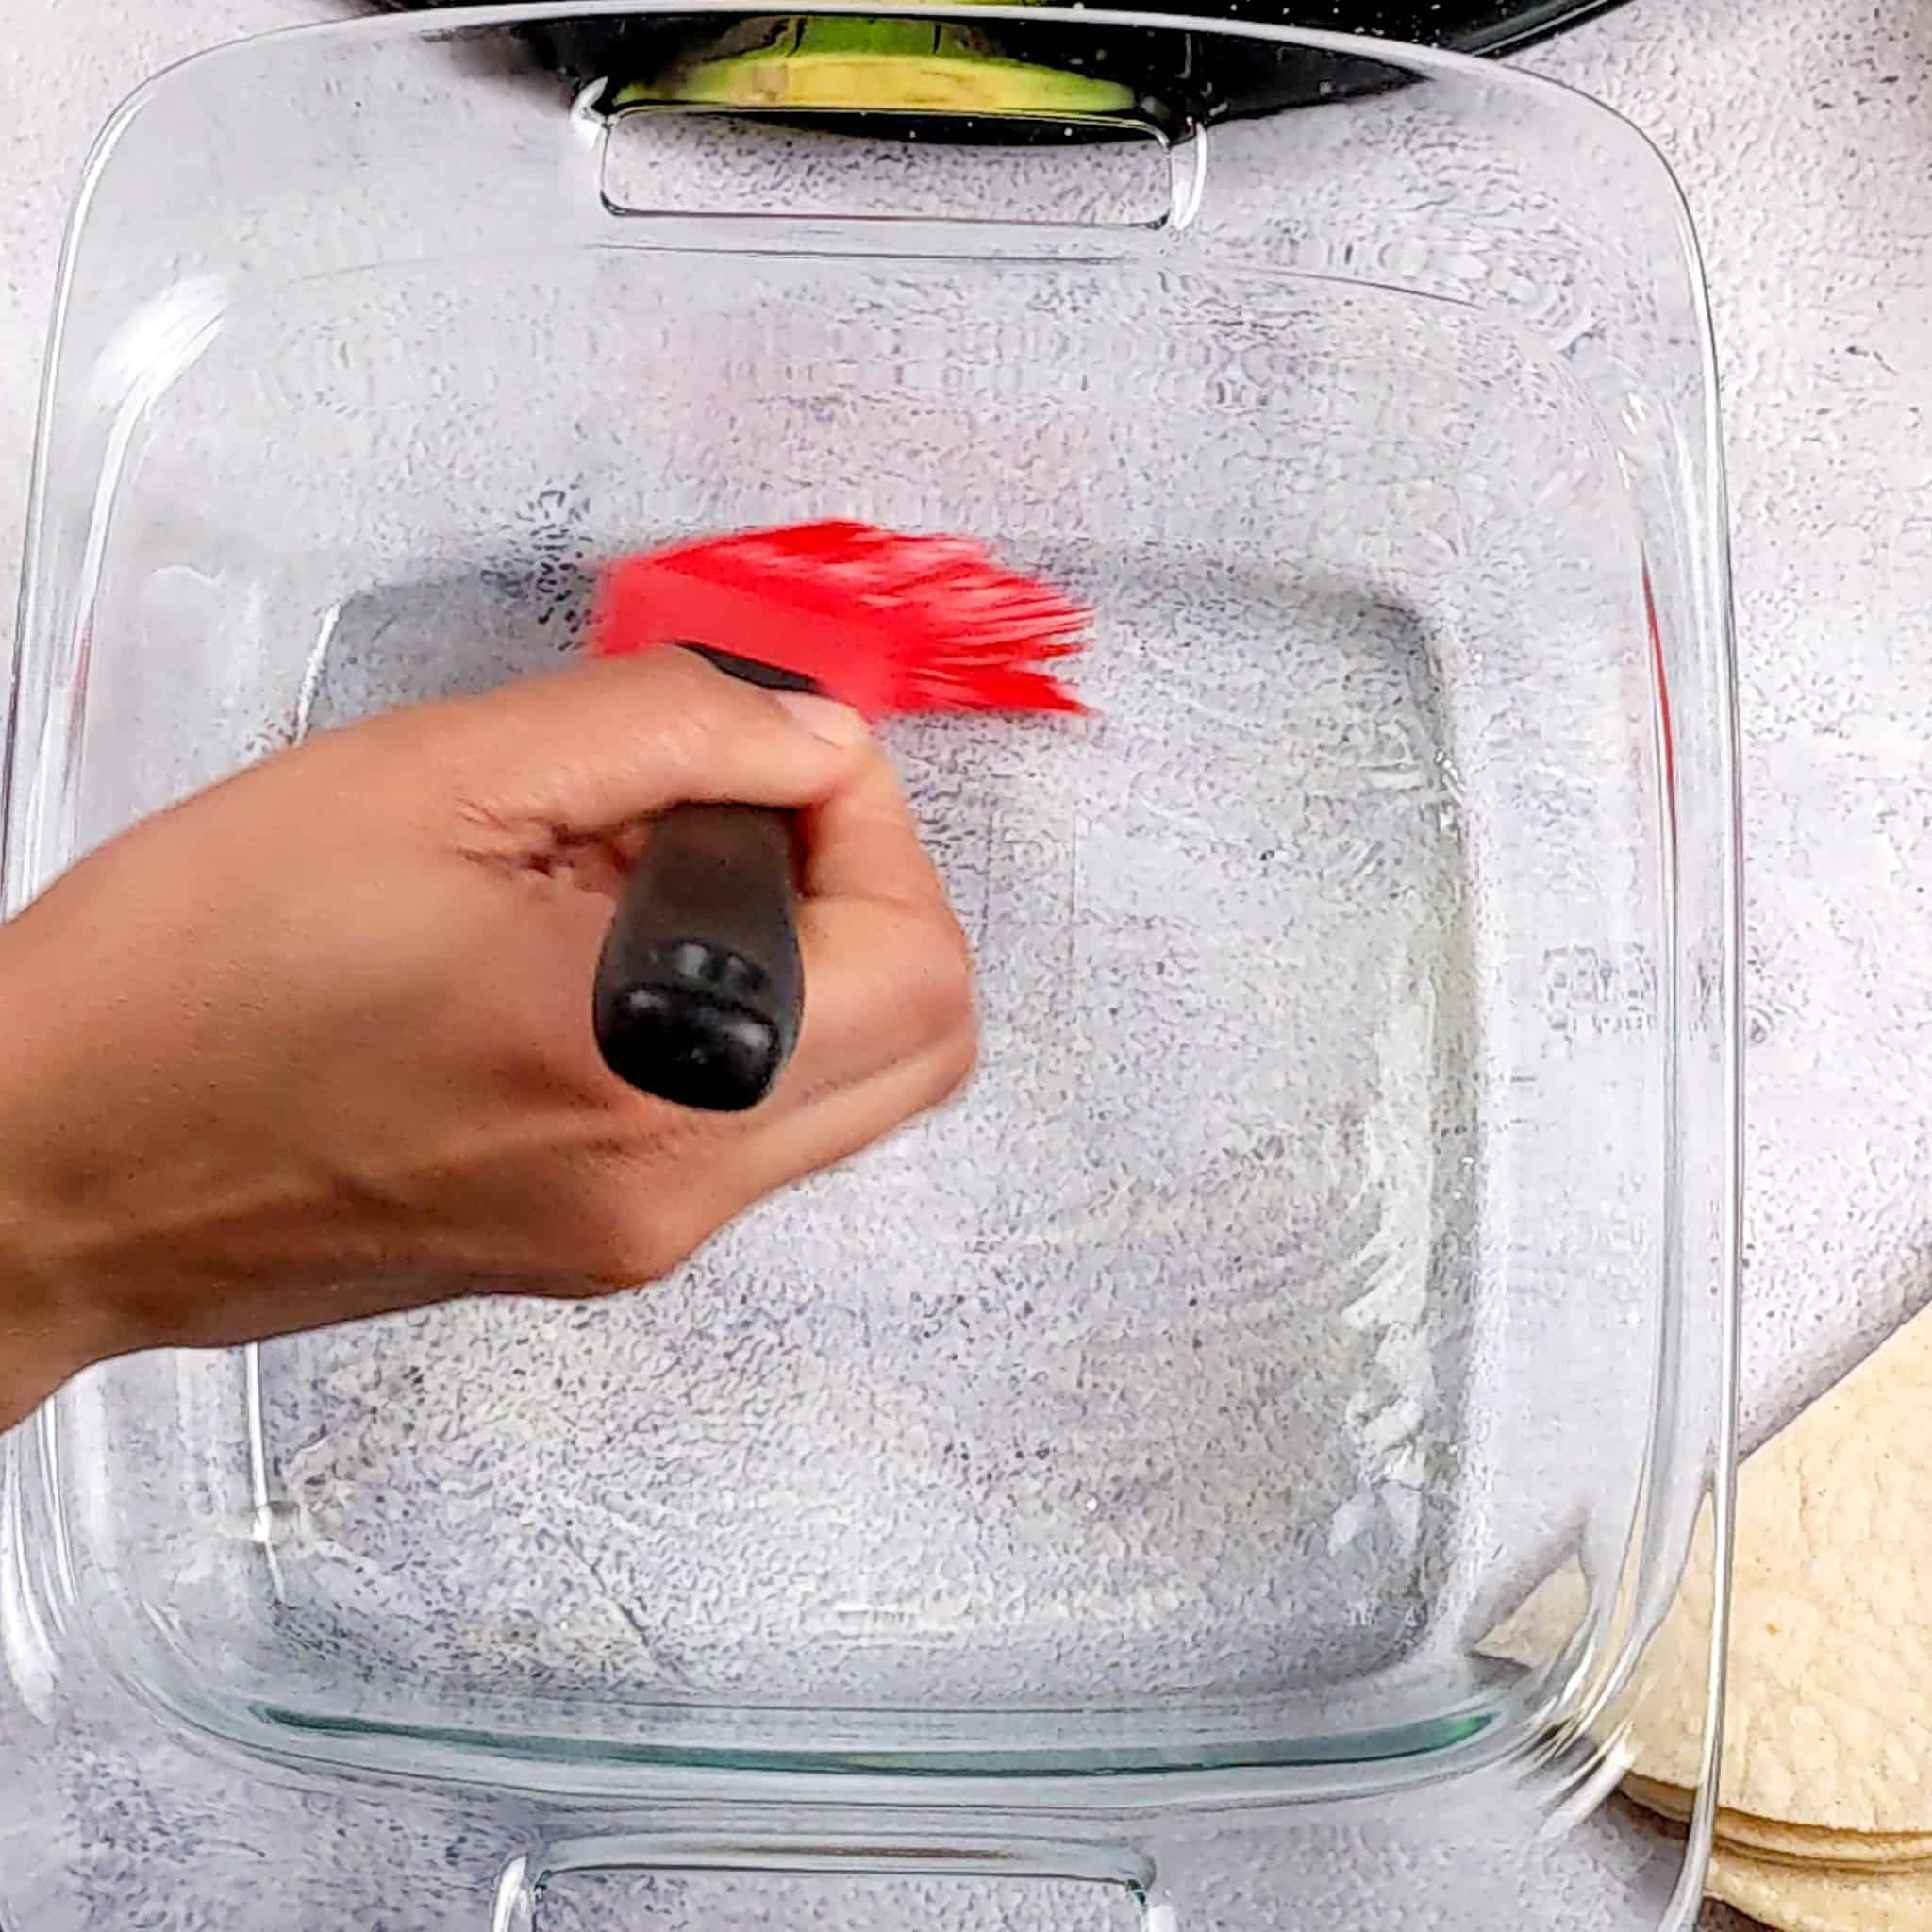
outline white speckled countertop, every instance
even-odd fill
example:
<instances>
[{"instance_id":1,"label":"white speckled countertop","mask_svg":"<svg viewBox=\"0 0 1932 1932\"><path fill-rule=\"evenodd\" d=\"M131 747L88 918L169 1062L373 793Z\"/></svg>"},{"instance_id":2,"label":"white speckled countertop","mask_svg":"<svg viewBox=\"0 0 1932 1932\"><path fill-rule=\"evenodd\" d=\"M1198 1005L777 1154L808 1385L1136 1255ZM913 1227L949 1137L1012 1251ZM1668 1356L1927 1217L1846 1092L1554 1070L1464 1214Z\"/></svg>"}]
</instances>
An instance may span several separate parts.
<instances>
[{"instance_id":1,"label":"white speckled countertop","mask_svg":"<svg viewBox=\"0 0 1932 1932\"><path fill-rule=\"evenodd\" d=\"M1636 0L1636 5L1530 54L1525 63L1609 100L1653 134L1686 185L1709 265L1724 387L1742 679L1749 874L1749 1162L1744 1386L1746 1445L1757 1443L1932 1295L1932 446L1923 416L1932 402L1932 8L1819 0ZM10 136L0 225L0 608L11 610L39 359L64 206L92 131L132 81L198 46L325 13L322 0L42 0L0 37L0 82Z\"/></svg>"}]
</instances>

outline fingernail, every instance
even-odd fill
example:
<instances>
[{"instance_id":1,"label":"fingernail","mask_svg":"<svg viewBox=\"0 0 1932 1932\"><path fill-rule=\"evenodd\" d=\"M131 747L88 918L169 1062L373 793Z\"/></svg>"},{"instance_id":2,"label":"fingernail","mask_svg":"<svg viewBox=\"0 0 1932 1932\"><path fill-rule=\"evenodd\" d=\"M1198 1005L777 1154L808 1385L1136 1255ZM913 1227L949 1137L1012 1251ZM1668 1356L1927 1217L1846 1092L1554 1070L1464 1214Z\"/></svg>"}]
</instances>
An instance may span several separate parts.
<instances>
[{"instance_id":1,"label":"fingernail","mask_svg":"<svg viewBox=\"0 0 1932 1932\"><path fill-rule=\"evenodd\" d=\"M869 727L858 711L830 699L808 693L782 691L773 693L776 700L804 728L822 741L843 749L853 747L869 735Z\"/></svg>"}]
</instances>

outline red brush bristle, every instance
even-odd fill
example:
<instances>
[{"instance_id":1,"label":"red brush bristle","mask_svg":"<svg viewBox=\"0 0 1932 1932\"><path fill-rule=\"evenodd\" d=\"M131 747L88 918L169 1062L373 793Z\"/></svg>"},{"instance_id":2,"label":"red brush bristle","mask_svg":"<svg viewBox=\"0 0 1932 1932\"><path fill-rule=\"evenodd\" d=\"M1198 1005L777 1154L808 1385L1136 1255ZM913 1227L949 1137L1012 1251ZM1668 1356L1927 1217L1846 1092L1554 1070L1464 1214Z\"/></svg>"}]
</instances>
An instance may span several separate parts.
<instances>
[{"instance_id":1,"label":"red brush bristle","mask_svg":"<svg viewBox=\"0 0 1932 1932\"><path fill-rule=\"evenodd\" d=\"M598 655L617 655L675 641L703 645L810 678L824 690L874 718L897 712L958 709L1079 712L1085 708L1072 691L1042 667L1081 650L1090 613L1050 588L995 563L978 545L953 536L908 536L853 522L828 521L698 541L620 561L606 570L590 644Z\"/></svg>"}]
</instances>

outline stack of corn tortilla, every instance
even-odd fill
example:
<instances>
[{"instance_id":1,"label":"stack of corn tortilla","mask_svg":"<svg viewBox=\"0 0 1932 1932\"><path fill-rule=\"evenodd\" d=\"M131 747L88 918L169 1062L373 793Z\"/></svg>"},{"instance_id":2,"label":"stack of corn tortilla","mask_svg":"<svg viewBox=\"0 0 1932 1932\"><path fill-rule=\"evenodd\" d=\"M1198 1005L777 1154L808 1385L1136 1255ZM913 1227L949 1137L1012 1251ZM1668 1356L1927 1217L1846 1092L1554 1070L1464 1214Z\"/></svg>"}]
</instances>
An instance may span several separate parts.
<instances>
[{"instance_id":1,"label":"stack of corn tortilla","mask_svg":"<svg viewBox=\"0 0 1932 1932\"><path fill-rule=\"evenodd\" d=\"M1740 1479L1725 1730L1710 1892L1781 1932L1932 1932L1932 1310L1908 1324L1744 1464ZM1688 1818L1697 1779L1713 1544L1702 1524L1680 1592L1654 1645L1625 1741L1633 1765L1624 1789L1635 1802L1667 1818ZM1529 1664L1553 1657L1585 1610L1582 1575L1571 1569L1547 1580L1483 1647Z\"/></svg>"}]
</instances>

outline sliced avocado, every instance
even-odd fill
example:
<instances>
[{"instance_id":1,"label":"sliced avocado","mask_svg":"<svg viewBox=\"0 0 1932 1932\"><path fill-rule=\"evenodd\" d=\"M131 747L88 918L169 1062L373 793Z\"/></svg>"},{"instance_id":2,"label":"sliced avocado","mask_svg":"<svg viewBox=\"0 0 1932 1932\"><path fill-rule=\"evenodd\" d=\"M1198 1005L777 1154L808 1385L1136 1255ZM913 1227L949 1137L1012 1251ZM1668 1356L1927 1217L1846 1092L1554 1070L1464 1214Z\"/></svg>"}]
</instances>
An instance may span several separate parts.
<instances>
[{"instance_id":1,"label":"sliced avocado","mask_svg":"<svg viewBox=\"0 0 1932 1932\"><path fill-rule=\"evenodd\" d=\"M1134 107L1134 92L1124 84L1003 57L957 25L908 20L819 17L785 23L763 44L744 51L695 57L660 78L622 88L611 100L612 108L658 103L810 110L896 110L1042 115L1119 113Z\"/></svg>"}]
</instances>

